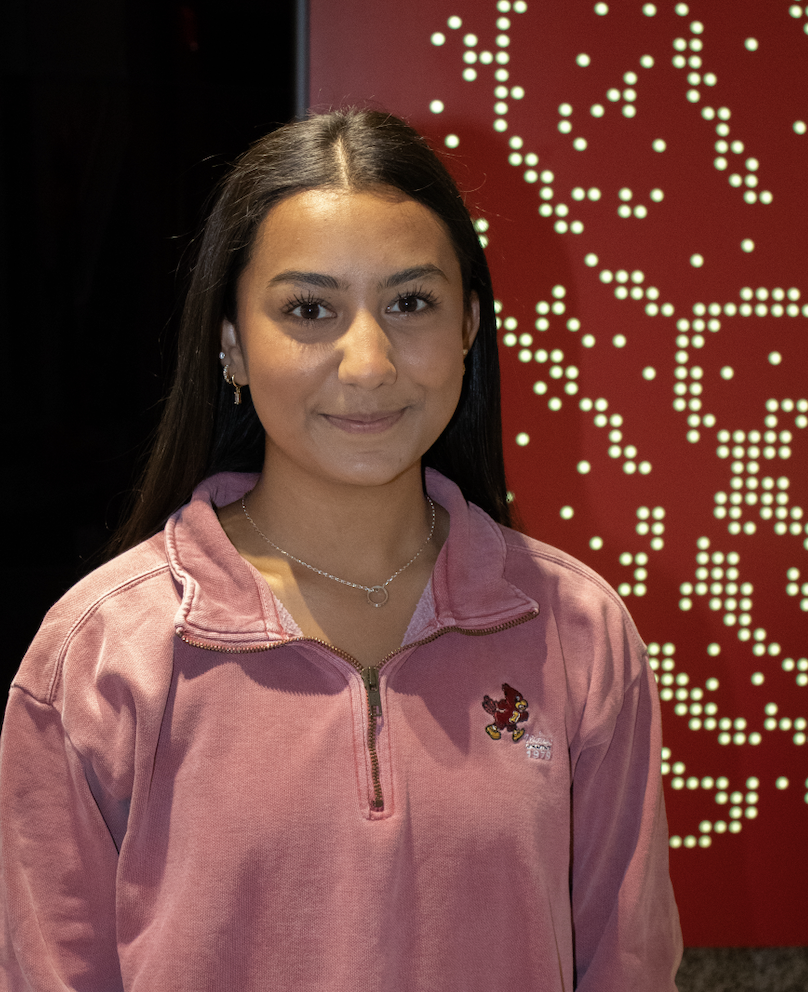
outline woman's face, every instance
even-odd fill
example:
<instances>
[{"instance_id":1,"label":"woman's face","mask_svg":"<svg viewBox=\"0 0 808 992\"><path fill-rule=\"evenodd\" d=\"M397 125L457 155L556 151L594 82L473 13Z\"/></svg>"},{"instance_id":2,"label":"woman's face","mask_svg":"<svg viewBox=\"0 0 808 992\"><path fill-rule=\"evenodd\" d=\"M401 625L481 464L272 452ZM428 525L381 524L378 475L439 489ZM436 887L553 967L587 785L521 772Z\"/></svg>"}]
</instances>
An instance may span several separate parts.
<instances>
[{"instance_id":1,"label":"woman's face","mask_svg":"<svg viewBox=\"0 0 808 992\"><path fill-rule=\"evenodd\" d=\"M237 323L223 322L223 351L238 384L249 384L253 402L267 436L265 468L273 474L289 470L299 482L301 475L345 484L380 485L420 466L420 458L440 435L456 408L462 385L463 350L471 347L479 325L479 304L475 294L465 307L459 263L443 224L429 209L393 191L355 193L317 189L297 194L276 205L261 224L250 261L237 284Z\"/></svg>"}]
</instances>

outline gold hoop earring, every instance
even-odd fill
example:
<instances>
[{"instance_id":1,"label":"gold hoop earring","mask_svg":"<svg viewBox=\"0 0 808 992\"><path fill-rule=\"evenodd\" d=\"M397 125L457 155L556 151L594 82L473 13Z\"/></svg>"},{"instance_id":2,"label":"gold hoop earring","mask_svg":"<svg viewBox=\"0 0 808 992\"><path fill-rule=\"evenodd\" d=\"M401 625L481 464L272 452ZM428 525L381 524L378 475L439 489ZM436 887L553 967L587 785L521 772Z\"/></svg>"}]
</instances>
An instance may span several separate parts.
<instances>
[{"instance_id":1,"label":"gold hoop earring","mask_svg":"<svg viewBox=\"0 0 808 992\"><path fill-rule=\"evenodd\" d=\"M233 386L235 392L234 397L234 405L240 405L242 401L241 398L241 388L237 382L236 382L233 374L229 374L230 365L225 365L223 371L223 376L226 383Z\"/></svg>"}]
</instances>

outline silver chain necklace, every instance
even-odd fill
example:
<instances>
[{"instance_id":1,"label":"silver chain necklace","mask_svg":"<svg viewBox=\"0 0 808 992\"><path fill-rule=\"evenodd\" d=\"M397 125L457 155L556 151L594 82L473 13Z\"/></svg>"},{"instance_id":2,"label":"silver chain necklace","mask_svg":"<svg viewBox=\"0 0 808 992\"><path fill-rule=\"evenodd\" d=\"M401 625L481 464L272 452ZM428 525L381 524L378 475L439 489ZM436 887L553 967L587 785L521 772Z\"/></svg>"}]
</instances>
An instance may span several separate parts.
<instances>
[{"instance_id":1,"label":"silver chain necklace","mask_svg":"<svg viewBox=\"0 0 808 992\"><path fill-rule=\"evenodd\" d=\"M295 562L320 575L347 586L365 591L368 603L377 608L384 606L389 598L387 587L395 578L411 565L420 556L432 539L434 532L436 520L436 513L435 504L427 494L426 498L431 508L432 516L429 534L425 542L412 558L381 585L367 586L347 581L332 574L319 569L300 559L278 546L259 529L247 510L246 495L241 500L241 505L246 518L261 538L283 555Z\"/></svg>"}]
</instances>

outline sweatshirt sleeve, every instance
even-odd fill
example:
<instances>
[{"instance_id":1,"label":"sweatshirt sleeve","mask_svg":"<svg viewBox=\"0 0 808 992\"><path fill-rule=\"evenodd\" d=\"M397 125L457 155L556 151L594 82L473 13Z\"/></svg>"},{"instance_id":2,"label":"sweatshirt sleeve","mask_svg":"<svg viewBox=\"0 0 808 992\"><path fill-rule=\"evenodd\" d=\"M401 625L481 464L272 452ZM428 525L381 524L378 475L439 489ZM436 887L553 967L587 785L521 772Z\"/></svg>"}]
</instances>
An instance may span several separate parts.
<instances>
[{"instance_id":1,"label":"sweatshirt sleeve","mask_svg":"<svg viewBox=\"0 0 808 992\"><path fill-rule=\"evenodd\" d=\"M115 885L117 857L116 845L94 799L81 760L65 733L60 712L50 703L39 700L21 688L12 688L0 744L0 894L3 916L0 952L0 991L5 992L115 992L122 989L116 945Z\"/></svg>"},{"instance_id":2,"label":"sweatshirt sleeve","mask_svg":"<svg viewBox=\"0 0 808 992\"><path fill-rule=\"evenodd\" d=\"M668 871L668 839L660 769L661 737L659 703L653 676L646 659L627 637L623 648L634 658L622 670L636 672L622 694L622 701L608 721L605 731L583 745L574 762L572 792L573 848L571 879L577 992L676 992L675 977L681 954L681 931Z\"/></svg>"}]
</instances>

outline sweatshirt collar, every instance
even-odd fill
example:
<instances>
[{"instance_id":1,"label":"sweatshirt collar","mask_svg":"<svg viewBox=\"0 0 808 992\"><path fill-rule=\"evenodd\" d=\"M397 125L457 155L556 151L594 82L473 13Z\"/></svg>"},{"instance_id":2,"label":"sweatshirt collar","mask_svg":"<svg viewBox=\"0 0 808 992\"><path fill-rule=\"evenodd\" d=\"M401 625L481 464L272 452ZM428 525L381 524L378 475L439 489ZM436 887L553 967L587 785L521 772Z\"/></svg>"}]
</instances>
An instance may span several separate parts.
<instances>
[{"instance_id":1,"label":"sweatshirt collar","mask_svg":"<svg viewBox=\"0 0 808 992\"><path fill-rule=\"evenodd\" d=\"M215 509L241 498L257 483L257 474L221 473L202 481L186 504L169 519L165 529L167 558L182 599L174 621L177 634L190 642L223 651L254 651L274 647L300 635L258 571L238 554L220 526ZM538 610L537 603L504 578L506 546L501 528L477 506L467 504L458 487L438 472L426 468L427 492L450 514L450 532L434 567L431 583L408 633L408 641L418 640L442 628L457 627L481 632Z\"/></svg>"}]
</instances>

